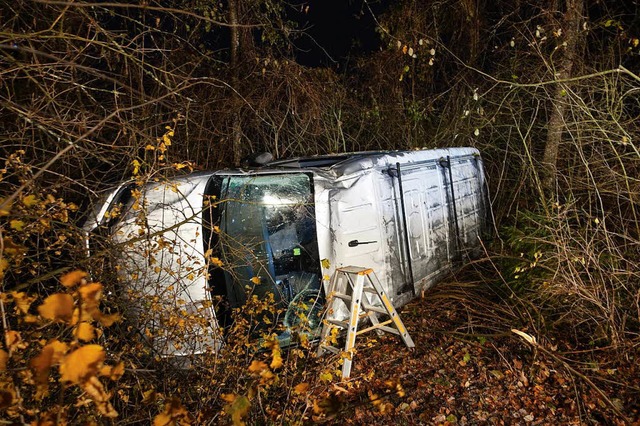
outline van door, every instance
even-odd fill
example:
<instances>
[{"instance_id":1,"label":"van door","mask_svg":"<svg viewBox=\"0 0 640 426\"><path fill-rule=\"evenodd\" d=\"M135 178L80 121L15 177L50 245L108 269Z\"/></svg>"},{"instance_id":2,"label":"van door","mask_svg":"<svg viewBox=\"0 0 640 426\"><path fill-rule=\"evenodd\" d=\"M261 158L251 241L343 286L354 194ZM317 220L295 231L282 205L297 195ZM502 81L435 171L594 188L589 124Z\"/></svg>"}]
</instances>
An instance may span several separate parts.
<instances>
[{"instance_id":1,"label":"van door","mask_svg":"<svg viewBox=\"0 0 640 426\"><path fill-rule=\"evenodd\" d=\"M474 256L481 250L480 240L483 236L486 225L486 199L481 176L479 161L477 157L466 156L449 159L454 190L456 214L457 217L460 255Z\"/></svg>"},{"instance_id":2,"label":"van door","mask_svg":"<svg viewBox=\"0 0 640 426\"><path fill-rule=\"evenodd\" d=\"M408 257L410 261L410 269L416 293L430 285L435 277L448 269L450 265L449 261L453 247L450 212L446 190L446 176L436 161L430 161L425 163L402 165L397 165L398 186L402 188L400 204L404 211L405 235L405 244L408 248Z\"/></svg>"}]
</instances>

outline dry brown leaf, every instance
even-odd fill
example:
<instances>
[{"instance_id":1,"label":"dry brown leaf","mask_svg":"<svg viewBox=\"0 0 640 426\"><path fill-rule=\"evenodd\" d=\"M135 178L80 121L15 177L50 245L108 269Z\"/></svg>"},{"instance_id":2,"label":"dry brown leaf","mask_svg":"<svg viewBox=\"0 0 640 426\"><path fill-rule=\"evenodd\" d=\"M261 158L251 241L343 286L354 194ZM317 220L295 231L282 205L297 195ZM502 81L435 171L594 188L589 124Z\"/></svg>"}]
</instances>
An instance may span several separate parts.
<instances>
[{"instance_id":1,"label":"dry brown leaf","mask_svg":"<svg viewBox=\"0 0 640 426\"><path fill-rule=\"evenodd\" d=\"M4 387L0 389L0 410L3 410L12 406L16 400L16 395L14 390L9 388Z\"/></svg>"},{"instance_id":2,"label":"dry brown leaf","mask_svg":"<svg viewBox=\"0 0 640 426\"><path fill-rule=\"evenodd\" d=\"M105 358L105 350L99 345L87 345L78 349L66 356L62 362L60 369L62 381L68 381L77 384L81 384L97 374Z\"/></svg>"},{"instance_id":3,"label":"dry brown leaf","mask_svg":"<svg viewBox=\"0 0 640 426\"><path fill-rule=\"evenodd\" d=\"M156 426L162 426L175 425L186 426L191 424L192 420L187 411L177 398L171 398L165 405L164 411L155 417L153 425Z\"/></svg>"},{"instance_id":4,"label":"dry brown leaf","mask_svg":"<svg viewBox=\"0 0 640 426\"><path fill-rule=\"evenodd\" d=\"M100 322L101 325L105 327L109 327L115 323L121 321L121 316L118 314L104 314L100 313L100 314L96 320Z\"/></svg>"},{"instance_id":5,"label":"dry brown leaf","mask_svg":"<svg viewBox=\"0 0 640 426\"><path fill-rule=\"evenodd\" d=\"M71 288L81 283L83 279L84 279L89 275L85 272L80 270L76 270L63 275L60 279L61 284L67 288Z\"/></svg>"},{"instance_id":6,"label":"dry brown leaf","mask_svg":"<svg viewBox=\"0 0 640 426\"><path fill-rule=\"evenodd\" d=\"M109 401L111 395L106 392L102 383L94 376L92 376L82 384L82 388L93 400L100 413L105 417L114 418L118 416L118 414Z\"/></svg>"},{"instance_id":7,"label":"dry brown leaf","mask_svg":"<svg viewBox=\"0 0 640 426\"><path fill-rule=\"evenodd\" d=\"M142 403L145 404L151 403L155 402L157 394L155 390L156 389L150 389L148 390L143 392L143 398Z\"/></svg>"},{"instance_id":8,"label":"dry brown leaf","mask_svg":"<svg viewBox=\"0 0 640 426\"><path fill-rule=\"evenodd\" d=\"M73 297L68 294L58 293L49 296L44 300L43 304L38 307L38 311L43 318L55 321L61 320L66 322L71 319L73 311Z\"/></svg>"},{"instance_id":9,"label":"dry brown leaf","mask_svg":"<svg viewBox=\"0 0 640 426\"><path fill-rule=\"evenodd\" d=\"M6 369L7 362L9 358L9 354L5 351L1 349L0 350L0 372L5 371Z\"/></svg>"},{"instance_id":10,"label":"dry brown leaf","mask_svg":"<svg viewBox=\"0 0 640 426\"><path fill-rule=\"evenodd\" d=\"M303 394L304 393L308 390L309 386L309 384L307 383L300 383L294 387L294 391L299 394Z\"/></svg>"}]
</instances>

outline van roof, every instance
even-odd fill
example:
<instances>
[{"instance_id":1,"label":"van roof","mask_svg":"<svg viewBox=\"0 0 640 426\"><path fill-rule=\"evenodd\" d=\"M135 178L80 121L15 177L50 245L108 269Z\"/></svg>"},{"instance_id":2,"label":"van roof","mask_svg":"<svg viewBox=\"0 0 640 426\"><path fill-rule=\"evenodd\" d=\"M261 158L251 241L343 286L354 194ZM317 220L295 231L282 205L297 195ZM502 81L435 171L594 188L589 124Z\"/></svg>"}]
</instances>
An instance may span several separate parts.
<instances>
[{"instance_id":1,"label":"van roof","mask_svg":"<svg viewBox=\"0 0 640 426\"><path fill-rule=\"evenodd\" d=\"M464 147L458 148L430 149L418 149L411 151L369 151L302 157L273 161L258 170L297 170L312 169L329 171L336 175L347 175L360 170L382 165L392 166L396 164L419 163L436 160L448 156L452 158L478 155L476 148Z\"/></svg>"},{"instance_id":2,"label":"van roof","mask_svg":"<svg viewBox=\"0 0 640 426\"><path fill-rule=\"evenodd\" d=\"M298 169L313 168L330 168L338 164L351 160L355 160L378 155L386 155L397 151L365 151L359 152L323 155L304 157L299 157L273 161L266 165L267 168L294 168Z\"/></svg>"}]
</instances>

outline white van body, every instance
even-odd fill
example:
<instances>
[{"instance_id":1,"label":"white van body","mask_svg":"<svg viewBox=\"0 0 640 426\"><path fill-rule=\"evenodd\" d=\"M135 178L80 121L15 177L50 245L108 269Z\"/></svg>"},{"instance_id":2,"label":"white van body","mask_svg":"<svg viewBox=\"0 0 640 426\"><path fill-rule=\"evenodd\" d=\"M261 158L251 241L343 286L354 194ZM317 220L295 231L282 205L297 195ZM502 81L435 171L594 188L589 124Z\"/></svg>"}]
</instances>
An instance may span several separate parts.
<instances>
[{"instance_id":1,"label":"white van body","mask_svg":"<svg viewBox=\"0 0 640 426\"><path fill-rule=\"evenodd\" d=\"M407 151L365 152L277 161L257 169L202 172L143 186L127 183L112 191L84 227L88 234L105 233L121 248L120 277L132 303L145 299L164 302L168 313L172 307L203 320L187 331L194 337L192 345L176 344L172 336L158 336L155 330L167 328L167 319L143 327L159 352L165 355L187 355L219 348L218 319L211 301L216 295L226 297L233 308L243 304L247 289L262 297L271 291L285 308L303 294L321 297L321 287L338 267L354 265L373 269L397 309L431 286L462 261L481 254L483 240L490 232L491 213L482 161L478 151L472 147ZM151 305L145 301L128 315L137 315ZM252 290L254 276L261 284Z\"/></svg>"}]
</instances>

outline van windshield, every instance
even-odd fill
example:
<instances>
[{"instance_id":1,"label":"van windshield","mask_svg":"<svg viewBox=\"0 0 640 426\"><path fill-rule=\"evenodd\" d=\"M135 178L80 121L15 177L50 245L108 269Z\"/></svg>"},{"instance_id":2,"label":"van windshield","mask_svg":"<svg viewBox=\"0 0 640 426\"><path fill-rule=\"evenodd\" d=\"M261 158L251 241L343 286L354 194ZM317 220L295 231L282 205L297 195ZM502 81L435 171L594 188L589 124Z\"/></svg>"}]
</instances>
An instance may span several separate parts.
<instances>
[{"instance_id":1,"label":"van windshield","mask_svg":"<svg viewBox=\"0 0 640 426\"><path fill-rule=\"evenodd\" d=\"M249 176L226 176L219 182L222 204L220 209L218 250L225 265L226 294L232 306L238 306L244 303L248 293L263 298L273 293L276 304L285 309L295 298L319 294L320 280L315 218L311 178L306 174L270 174Z\"/></svg>"}]
</instances>

